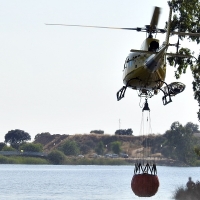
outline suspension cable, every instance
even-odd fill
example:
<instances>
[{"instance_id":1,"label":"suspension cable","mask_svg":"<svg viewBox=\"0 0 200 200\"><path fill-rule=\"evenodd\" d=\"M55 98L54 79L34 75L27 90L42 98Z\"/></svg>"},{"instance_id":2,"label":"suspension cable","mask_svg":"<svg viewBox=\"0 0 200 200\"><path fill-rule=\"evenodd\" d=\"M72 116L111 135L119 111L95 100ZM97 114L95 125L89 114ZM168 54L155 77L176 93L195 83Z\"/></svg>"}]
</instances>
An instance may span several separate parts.
<instances>
[{"instance_id":1,"label":"suspension cable","mask_svg":"<svg viewBox=\"0 0 200 200\"><path fill-rule=\"evenodd\" d=\"M145 104L144 102L144 107L142 111L142 116L140 128L140 134L142 137L143 144L142 151L139 151L144 155L140 155L139 159L142 159L143 165L145 161L145 157L147 161L150 156L150 149L149 138L149 134L152 133L151 123L150 110L148 106L147 97L146 100Z\"/></svg>"}]
</instances>

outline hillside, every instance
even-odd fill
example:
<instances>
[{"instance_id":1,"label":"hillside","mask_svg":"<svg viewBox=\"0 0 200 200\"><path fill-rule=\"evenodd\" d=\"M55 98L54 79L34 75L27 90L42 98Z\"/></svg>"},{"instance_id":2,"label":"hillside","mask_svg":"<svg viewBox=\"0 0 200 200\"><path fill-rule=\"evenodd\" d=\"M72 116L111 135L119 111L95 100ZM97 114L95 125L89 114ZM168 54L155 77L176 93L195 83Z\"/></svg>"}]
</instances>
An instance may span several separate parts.
<instances>
[{"instance_id":1,"label":"hillside","mask_svg":"<svg viewBox=\"0 0 200 200\"><path fill-rule=\"evenodd\" d=\"M84 146L90 148L89 153L94 153L94 149L101 140L105 146L105 153L107 153L111 151L110 147L111 143L116 141L120 141L121 143L122 152L126 153L131 157L136 157L140 156L137 154L141 154L143 150L142 144L143 138L142 136L122 136L118 135L98 134L87 134L67 135L61 135L57 134L55 135L51 135L41 134L40 136L36 137L34 143L40 143L44 146L43 150L47 153L55 149L60 148L58 147L67 140L75 140L79 147L83 147ZM159 153L152 155L160 158L162 155Z\"/></svg>"},{"instance_id":2,"label":"hillside","mask_svg":"<svg viewBox=\"0 0 200 200\"><path fill-rule=\"evenodd\" d=\"M147 160L151 160L156 162L158 165L179 166L185 166L185 164L179 161L169 159L163 156L160 152L156 151L153 154L149 152L152 152L151 148L143 148L142 143L145 137L141 136L122 136L118 135L98 134L88 134L66 135L58 135L60 134L53 135L48 134L50 133L45 133L43 134L39 134L35 139L34 143L41 143L44 147L44 152L48 153L52 151L52 150L59 149L62 145L64 143L68 140L72 140L76 142L81 151L80 153L86 157L90 159L92 154L93 156L95 152L95 148L100 141L102 141L105 146L105 150L104 154L108 153L112 153L111 148L111 143L116 141L120 141L121 142L121 146L122 152L128 154L129 158L125 160L130 163L135 163L136 160L143 158ZM160 136L158 136L149 136L152 138L156 138ZM123 158L119 158L117 159L121 159Z\"/></svg>"},{"instance_id":3,"label":"hillside","mask_svg":"<svg viewBox=\"0 0 200 200\"><path fill-rule=\"evenodd\" d=\"M59 145L69 137L69 135L62 135L58 134L52 135L48 133L44 133L36 135L34 142L35 143L39 143L43 145L43 148L44 152L48 153L53 150L57 148Z\"/></svg>"}]
</instances>

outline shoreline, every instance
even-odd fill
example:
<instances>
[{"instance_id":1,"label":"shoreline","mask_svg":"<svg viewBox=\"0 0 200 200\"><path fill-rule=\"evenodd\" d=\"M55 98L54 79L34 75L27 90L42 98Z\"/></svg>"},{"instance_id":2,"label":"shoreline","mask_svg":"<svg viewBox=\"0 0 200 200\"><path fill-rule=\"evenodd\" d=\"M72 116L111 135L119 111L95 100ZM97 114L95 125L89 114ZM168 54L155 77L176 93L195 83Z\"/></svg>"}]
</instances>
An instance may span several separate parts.
<instances>
[{"instance_id":1,"label":"shoreline","mask_svg":"<svg viewBox=\"0 0 200 200\"><path fill-rule=\"evenodd\" d=\"M179 161L174 160L170 159L151 159L153 160L146 159L148 160L129 158L124 159L122 158L84 158L70 157L66 157L64 161L61 165L130 165L134 166L136 162L147 163L147 161L150 165L154 163L158 166L180 167L193 167ZM35 164L35 165L39 164L56 165L49 161L47 157L45 158L32 157L22 156L4 156L0 155L0 164Z\"/></svg>"}]
</instances>

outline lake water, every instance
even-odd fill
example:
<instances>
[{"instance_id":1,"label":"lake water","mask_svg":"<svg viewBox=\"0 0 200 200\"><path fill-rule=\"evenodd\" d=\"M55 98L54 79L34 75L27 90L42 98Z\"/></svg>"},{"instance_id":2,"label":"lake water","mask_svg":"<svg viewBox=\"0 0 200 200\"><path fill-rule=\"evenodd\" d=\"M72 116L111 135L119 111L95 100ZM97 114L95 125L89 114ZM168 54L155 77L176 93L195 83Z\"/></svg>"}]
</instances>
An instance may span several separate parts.
<instances>
[{"instance_id":1,"label":"lake water","mask_svg":"<svg viewBox=\"0 0 200 200\"><path fill-rule=\"evenodd\" d=\"M140 198L134 195L131 189L130 185L134 170L134 166L88 166L78 165L76 166L62 165L0 165L0 199L17 200L122 200L143 199L166 200L172 199L172 196L175 189L180 186L184 186L187 182L190 175L194 181L200 180L200 175L199 168L195 167L194 168L176 167L157 167L160 186L156 195L150 198Z\"/></svg>"}]
</instances>

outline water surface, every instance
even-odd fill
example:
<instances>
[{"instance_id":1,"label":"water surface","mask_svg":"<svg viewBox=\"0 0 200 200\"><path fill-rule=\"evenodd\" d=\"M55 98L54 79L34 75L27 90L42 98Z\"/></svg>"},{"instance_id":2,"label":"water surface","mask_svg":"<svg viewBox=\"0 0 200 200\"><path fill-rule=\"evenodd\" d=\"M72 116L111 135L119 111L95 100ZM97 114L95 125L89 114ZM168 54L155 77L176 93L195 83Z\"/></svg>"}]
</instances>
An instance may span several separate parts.
<instances>
[{"instance_id":1,"label":"water surface","mask_svg":"<svg viewBox=\"0 0 200 200\"><path fill-rule=\"evenodd\" d=\"M170 200L176 188L180 186L184 186L187 182L189 176L191 176L195 182L200 179L199 172L199 168L195 167L194 168L178 167L157 167L160 186L156 195L150 198L140 198L134 195L131 189L130 185L133 174L134 168L133 166L94 166L76 165L78 166L70 165L0 165L0 175L1 179L0 184L0 199L19 200L109 200L122 200L143 199L166 200Z\"/></svg>"}]
</instances>

